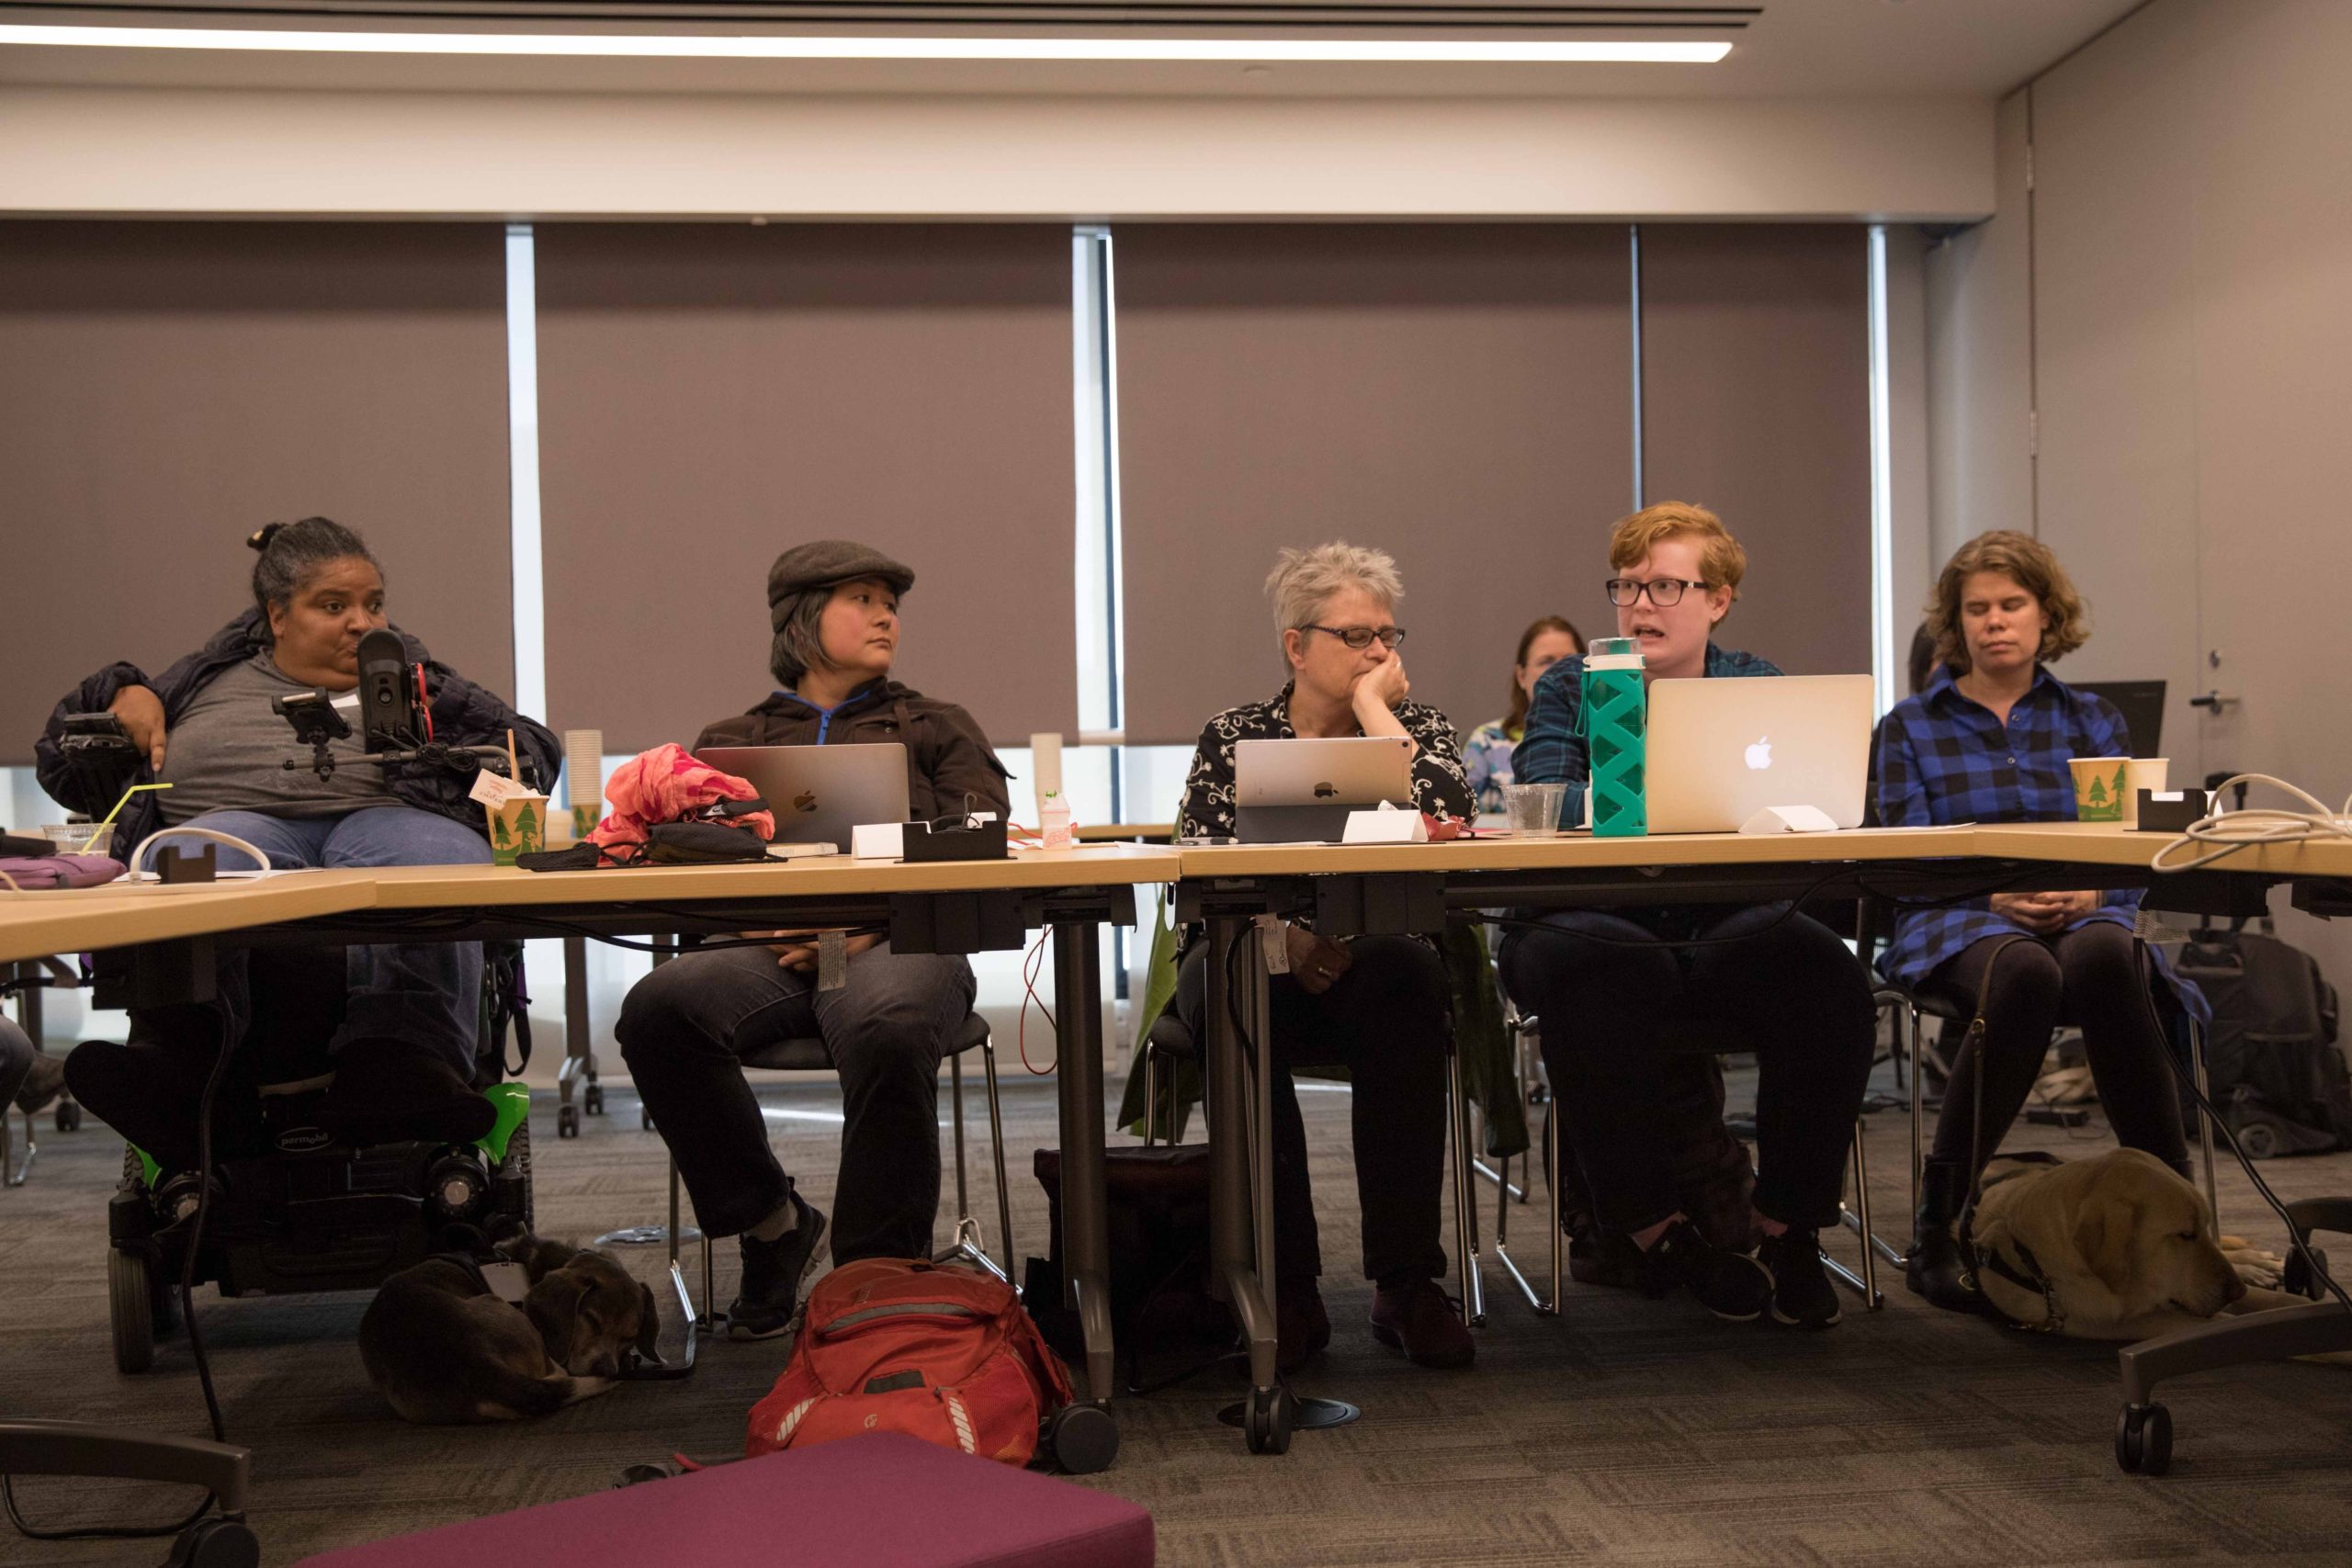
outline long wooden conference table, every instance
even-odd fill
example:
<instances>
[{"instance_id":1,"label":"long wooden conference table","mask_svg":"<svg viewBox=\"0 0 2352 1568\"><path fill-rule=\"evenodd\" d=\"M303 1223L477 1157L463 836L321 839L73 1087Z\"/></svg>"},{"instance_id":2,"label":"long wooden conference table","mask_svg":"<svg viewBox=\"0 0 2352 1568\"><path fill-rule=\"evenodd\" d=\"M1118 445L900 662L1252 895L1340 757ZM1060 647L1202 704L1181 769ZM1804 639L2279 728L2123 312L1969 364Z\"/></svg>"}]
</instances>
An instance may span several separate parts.
<instances>
[{"instance_id":1,"label":"long wooden conference table","mask_svg":"<svg viewBox=\"0 0 2352 1568\"><path fill-rule=\"evenodd\" d=\"M475 867L300 873L195 888L117 886L0 897L0 963L101 948L130 948L132 983L184 987L209 976L213 944L708 934L781 926L886 925L902 950L964 953L1022 948L1033 928L1051 930L1061 1048L1058 1077L1067 1277L1085 1329L1087 1393L1106 1405L1113 1384L1104 1201L1099 928L1134 922L1136 885L1176 883L1179 917L1207 921L1217 954L1240 942L1232 981L1224 964L1210 964L1207 1055L1215 1170L1216 1260L1242 1323L1253 1384L1246 1427L1253 1450L1286 1447L1285 1395L1275 1374L1271 1188L1250 1172L1271 1170L1270 1077L1253 1071L1235 1014L1263 1040L1266 976L1258 943L1242 940L1259 917L1309 915L1330 935L1437 931L1452 911L1880 896L1930 898L2041 888L2151 886L2151 908L2226 916L2262 912L2273 885L2290 884L2298 904L2320 914L2352 914L2352 841L2249 847L2201 870L2162 875L2150 863L2170 837L2092 825L2039 824L1803 834L1475 840L1437 845L1167 847L1102 843L1060 852L1018 851L1009 861L911 864L838 860L547 874Z\"/></svg>"}]
</instances>

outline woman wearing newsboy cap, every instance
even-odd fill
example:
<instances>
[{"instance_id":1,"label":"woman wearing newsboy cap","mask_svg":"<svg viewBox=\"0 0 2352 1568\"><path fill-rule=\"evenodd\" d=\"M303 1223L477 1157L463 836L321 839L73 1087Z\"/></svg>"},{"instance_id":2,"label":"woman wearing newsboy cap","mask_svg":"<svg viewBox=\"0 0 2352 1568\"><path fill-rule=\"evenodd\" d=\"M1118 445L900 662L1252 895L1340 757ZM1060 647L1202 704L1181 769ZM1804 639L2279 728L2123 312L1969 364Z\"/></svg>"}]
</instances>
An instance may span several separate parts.
<instances>
[{"instance_id":1,"label":"woman wearing newsboy cap","mask_svg":"<svg viewBox=\"0 0 2352 1568\"><path fill-rule=\"evenodd\" d=\"M974 1002L974 975L963 957L895 953L880 936L851 936L846 987L818 990L816 932L775 932L772 946L721 949L684 956L656 968L628 992L616 1032L644 1104L671 1149L706 1232L740 1236L742 1277L728 1315L730 1336L755 1339L783 1332L794 1314L800 1280L814 1269L830 1220L797 1194L769 1144L764 1118L738 1065L741 1055L790 1038L821 1037L842 1080L845 1111L831 1245L832 1260L928 1257L940 1185L935 1074ZM914 582L913 570L859 543L822 540L786 550L770 570L771 668L779 688L752 710L705 728L695 747L900 742L908 749L910 817L923 820L967 809L1009 811L1006 773L968 713L889 679L901 631L900 603Z\"/></svg>"}]
</instances>

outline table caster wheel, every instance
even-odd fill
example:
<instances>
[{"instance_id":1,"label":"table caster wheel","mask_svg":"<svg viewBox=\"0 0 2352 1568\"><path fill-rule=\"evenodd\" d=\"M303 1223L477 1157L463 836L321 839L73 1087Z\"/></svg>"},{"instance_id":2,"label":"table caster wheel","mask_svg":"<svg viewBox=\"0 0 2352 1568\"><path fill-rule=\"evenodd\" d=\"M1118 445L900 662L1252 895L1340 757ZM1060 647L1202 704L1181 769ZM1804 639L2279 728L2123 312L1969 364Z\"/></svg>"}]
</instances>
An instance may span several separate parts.
<instances>
[{"instance_id":1,"label":"table caster wheel","mask_svg":"<svg viewBox=\"0 0 2352 1568\"><path fill-rule=\"evenodd\" d=\"M2325 1289L2318 1276L2328 1271L2328 1259L2325 1250L2311 1247L2306 1243L2305 1247L2291 1251L2284 1267L2281 1287L2285 1292L2315 1301L2325 1300Z\"/></svg>"},{"instance_id":2,"label":"table caster wheel","mask_svg":"<svg viewBox=\"0 0 2352 1568\"><path fill-rule=\"evenodd\" d=\"M2159 1403L2142 1406L2126 1404L2121 1409L2115 1443L2116 1461L2124 1472L2158 1476L2168 1471L2172 1442L2172 1427L2168 1409Z\"/></svg>"},{"instance_id":3,"label":"table caster wheel","mask_svg":"<svg viewBox=\"0 0 2352 1568\"><path fill-rule=\"evenodd\" d=\"M1091 1403L1074 1402L1057 1410L1046 1424L1044 1435L1046 1447L1061 1471L1070 1474L1091 1474L1106 1470L1115 1459L1120 1445L1117 1425L1106 1408Z\"/></svg>"},{"instance_id":4,"label":"table caster wheel","mask_svg":"<svg viewBox=\"0 0 2352 1568\"><path fill-rule=\"evenodd\" d=\"M560 1139L577 1138L580 1134L579 1108L570 1105L562 1105L558 1107L557 1121L557 1134Z\"/></svg>"},{"instance_id":5,"label":"table caster wheel","mask_svg":"<svg viewBox=\"0 0 2352 1568\"><path fill-rule=\"evenodd\" d=\"M1271 1389L1251 1389L1245 1418L1245 1432L1248 1448L1251 1453L1279 1455L1286 1452L1292 1433L1293 1399L1287 1388L1278 1385Z\"/></svg>"},{"instance_id":6,"label":"table caster wheel","mask_svg":"<svg viewBox=\"0 0 2352 1568\"><path fill-rule=\"evenodd\" d=\"M600 1085L592 1083L585 1088L582 1097L582 1105L585 1114L592 1116L602 1116L605 1111L605 1094Z\"/></svg>"}]
</instances>

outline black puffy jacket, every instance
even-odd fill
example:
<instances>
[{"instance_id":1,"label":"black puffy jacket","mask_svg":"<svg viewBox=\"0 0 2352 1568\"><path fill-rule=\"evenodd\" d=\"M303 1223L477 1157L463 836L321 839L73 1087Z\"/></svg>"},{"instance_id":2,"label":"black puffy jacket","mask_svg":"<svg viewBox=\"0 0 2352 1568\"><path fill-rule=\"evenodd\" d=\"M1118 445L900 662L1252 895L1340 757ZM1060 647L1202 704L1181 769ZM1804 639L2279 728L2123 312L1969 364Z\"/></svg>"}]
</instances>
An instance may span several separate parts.
<instances>
[{"instance_id":1,"label":"black puffy jacket","mask_svg":"<svg viewBox=\"0 0 2352 1568\"><path fill-rule=\"evenodd\" d=\"M153 679L131 664L119 661L91 675L57 705L36 748L37 776L44 790L61 804L96 818L108 811L130 784L153 782L153 767L144 761L108 778L70 766L62 747L67 716L107 712L117 694L130 685L144 685L156 693L164 706L167 729L177 726L192 698L222 672L272 646L265 616L250 608L194 652ZM561 761L560 742L545 726L520 715L502 698L432 660L421 641L401 631L409 663L424 665L435 738L458 745L503 744L511 727L518 755L536 769L538 788L551 787ZM469 795L473 779L438 767L400 765L384 768L387 791L404 804L449 818L487 834L486 813ZM135 795L118 818L114 854L126 860L139 842L163 826L156 793ZM288 756L299 752L290 726L287 737Z\"/></svg>"}]
</instances>

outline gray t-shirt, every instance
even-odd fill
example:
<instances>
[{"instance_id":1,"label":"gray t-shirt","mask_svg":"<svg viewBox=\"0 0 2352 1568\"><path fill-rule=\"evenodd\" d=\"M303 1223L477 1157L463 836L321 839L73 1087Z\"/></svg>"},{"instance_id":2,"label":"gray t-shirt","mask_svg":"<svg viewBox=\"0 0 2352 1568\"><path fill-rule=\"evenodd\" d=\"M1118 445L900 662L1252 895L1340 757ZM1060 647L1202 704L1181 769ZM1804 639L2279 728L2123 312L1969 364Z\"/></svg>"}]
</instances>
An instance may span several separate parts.
<instances>
[{"instance_id":1,"label":"gray t-shirt","mask_svg":"<svg viewBox=\"0 0 2352 1568\"><path fill-rule=\"evenodd\" d=\"M365 807L399 804L384 786L381 768L368 761L356 727L356 699L340 709L355 734L329 744L339 766L324 782L310 768L310 749L299 743L291 725L271 708L272 699L313 689L288 678L265 652L229 669L195 694L165 738L166 760L158 779L175 787L158 793L164 822L174 827L211 810L246 810L289 818L335 817ZM300 764L290 771L282 764L290 758Z\"/></svg>"}]
</instances>

